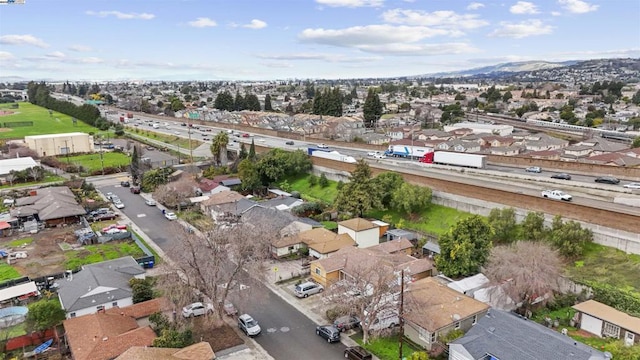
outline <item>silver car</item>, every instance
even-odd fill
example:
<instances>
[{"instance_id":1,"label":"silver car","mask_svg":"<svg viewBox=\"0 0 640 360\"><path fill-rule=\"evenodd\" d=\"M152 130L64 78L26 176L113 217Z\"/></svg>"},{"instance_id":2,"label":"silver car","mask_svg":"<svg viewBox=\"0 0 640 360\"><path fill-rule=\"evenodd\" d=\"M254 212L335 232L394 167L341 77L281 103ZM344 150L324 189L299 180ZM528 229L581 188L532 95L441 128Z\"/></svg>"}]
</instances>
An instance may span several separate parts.
<instances>
[{"instance_id":1,"label":"silver car","mask_svg":"<svg viewBox=\"0 0 640 360\"><path fill-rule=\"evenodd\" d=\"M312 282L307 282L300 284L295 286L295 287L294 291L296 296L300 298L305 298L311 295L322 292L324 289L322 285Z\"/></svg>"},{"instance_id":2,"label":"silver car","mask_svg":"<svg viewBox=\"0 0 640 360\"><path fill-rule=\"evenodd\" d=\"M207 314L211 314L214 310L212 304L206 304L206 305L201 302L198 302L185 306L182 311L183 318L188 318L196 316L201 316Z\"/></svg>"},{"instance_id":3,"label":"silver car","mask_svg":"<svg viewBox=\"0 0 640 360\"><path fill-rule=\"evenodd\" d=\"M253 319L250 315L244 314L239 316L238 321L238 325L241 330L248 336L255 336L260 335L261 329L257 321Z\"/></svg>"}]
</instances>

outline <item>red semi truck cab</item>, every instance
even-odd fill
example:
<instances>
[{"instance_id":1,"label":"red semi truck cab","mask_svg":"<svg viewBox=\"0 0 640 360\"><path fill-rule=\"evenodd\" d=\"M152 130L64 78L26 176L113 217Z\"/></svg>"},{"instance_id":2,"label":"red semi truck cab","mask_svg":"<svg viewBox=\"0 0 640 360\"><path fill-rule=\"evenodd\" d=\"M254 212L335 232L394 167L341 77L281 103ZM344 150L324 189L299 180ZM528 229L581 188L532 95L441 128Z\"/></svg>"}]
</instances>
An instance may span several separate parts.
<instances>
[{"instance_id":1,"label":"red semi truck cab","mask_svg":"<svg viewBox=\"0 0 640 360\"><path fill-rule=\"evenodd\" d=\"M424 163L433 163L434 157L434 152L428 152L430 153L426 153L422 158L420 158L419 162Z\"/></svg>"}]
</instances>

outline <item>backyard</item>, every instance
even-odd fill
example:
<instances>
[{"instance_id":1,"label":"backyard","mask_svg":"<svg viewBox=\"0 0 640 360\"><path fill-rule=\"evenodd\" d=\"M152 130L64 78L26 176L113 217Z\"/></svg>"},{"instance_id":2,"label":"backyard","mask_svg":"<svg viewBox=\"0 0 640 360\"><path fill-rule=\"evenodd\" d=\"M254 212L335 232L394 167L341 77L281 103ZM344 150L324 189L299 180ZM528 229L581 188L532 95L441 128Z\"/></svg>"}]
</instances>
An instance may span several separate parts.
<instances>
[{"instance_id":1,"label":"backyard","mask_svg":"<svg viewBox=\"0 0 640 360\"><path fill-rule=\"evenodd\" d=\"M87 154L67 157L59 157L59 160L63 162L67 162L80 165L89 173L100 170L103 168L115 167L125 167L129 165L131 161L130 157L124 153L116 152L104 152L102 156L98 153Z\"/></svg>"},{"instance_id":2,"label":"backyard","mask_svg":"<svg viewBox=\"0 0 640 360\"><path fill-rule=\"evenodd\" d=\"M36 181L24 182L20 183L14 182L13 185L9 182L5 183L5 184L0 186L0 189L7 189L15 187L23 187L36 185L49 183L62 182L66 179L54 174L48 171L45 171L44 176L41 181Z\"/></svg>"},{"instance_id":3,"label":"backyard","mask_svg":"<svg viewBox=\"0 0 640 360\"><path fill-rule=\"evenodd\" d=\"M24 136L46 134L51 134L75 132L83 132L87 133L94 132L98 132L98 129L88 125L81 121L77 121L75 125L70 116L54 111L50 114L48 109L25 102L20 102L18 109L12 109L10 103L6 104L0 104L0 110L9 111L9 114L0 115L0 139L10 139L23 138ZM32 121L34 126L13 127L13 128L4 127L4 122L25 122Z\"/></svg>"},{"instance_id":4,"label":"backyard","mask_svg":"<svg viewBox=\"0 0 640 360\"><path fill-rule=\"evenodd\" d=\"M603 284L607 284L622 289L628 289L634 291L640 297L640 262L640 255L632 254L628 254L619 250L590 242L587 247L585 254L582 259L569 265L566 270L568 275L574 280L578 282L595 282Z\"/></svg>"}]
</instances>

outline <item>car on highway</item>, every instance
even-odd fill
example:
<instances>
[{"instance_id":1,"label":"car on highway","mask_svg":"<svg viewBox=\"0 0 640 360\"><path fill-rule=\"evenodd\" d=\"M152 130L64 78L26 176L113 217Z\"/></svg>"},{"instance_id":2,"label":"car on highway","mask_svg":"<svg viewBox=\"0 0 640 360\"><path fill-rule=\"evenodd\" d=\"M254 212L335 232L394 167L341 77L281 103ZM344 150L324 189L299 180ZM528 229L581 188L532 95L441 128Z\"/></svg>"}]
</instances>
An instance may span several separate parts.
<instances>
[{"instance_id":1,"label":"car on highway","mask_svg":"<svg viewBox=\"0 0 640 360\"><path fill-rule=\"evenodd\" d=\"M250 137L248 133L244 133L243 132L242 137L246 138Z\"/></svg>"},{"instance_id":2,"label":"car on highway","mask_svg":"<svg viewBox=\"0 0 640 360\"><path fill-rule=\"evenodd\" d=\"M149 206L155 206L157 205L155 200L151 199L147 199L146 201L145 199L145 204Z\"/></svg>"},{"instance_id":3,"label":"car on highway","mask_svg":"<svg viewBox=\"0 0 640 360\"><path fill-rule=\"evenodd\" d=\"M376 151L371 151L373 152L368 152L367 155L368 156L372 157L376 155L378 152Z\"/></svg>"},{"instance_id":4,"label":"car on highway","mask_svg":"<svg viewBox=\"0 0 640 360\"><path fill-rule=\"evenodd\" d=\"M541 173L542 171L541 167L535 166L530 166L532 167L528 167L524 170L527 172L537 173Z\"/></svg>"},{"instance_id":5,"label":"car on highway","mask_svg":"<svg viewBox=\"0 0 640 360\"><path fill-rule=\"evenodd\" d=\"M288 141L284 143L287 145L294 145L295 144L294 141Z\"/></svg>"},{"instance_id":6,"label":"car on highway","mask_svg":"<svg viewBox=\"0 0 640 360\"><path fill-rule=\"evenodd\" d=\"M344 316L339 317L334 321L333 325L341 331L349 330L360 326L360 320L357 316L346 315Z\"/></svg>"},{"instance_id":7,"label":"car on highway","mask_svg":"<svg viewBox=\"0 0 640 360\"><path fill-rule=\"evenodd\" d=\"M640 183L636 182L633 182L631 183L626 184L622 187L626 188L631 189L640 189Z\"/></svg>"},{"instance_id":8,"label":"car on highway","mask_svg":"<svg viewBox=\"0 0 640 360\"><path fill-rule=\"evenodd\" d=\"M324 325L320 326L316 326L316 334L326 340L330 343L335 342L339 342L340 340L340 330L334 326L332 325Z\"/></svg>"},{"instance_id":9,"label":"car on highway","mask_svg":"<svg viewBox=\"0 0 640 360\"><path fill-rule=\"evenodd\" d=\"M319 144L316 146L319 148L325 149L330 147L329 146L323 143Z\"/></svg>"},{"instance_id":10,"label":"car on highway","mask_svg":"<svg viewBox=\"0 0 640 360\"><path fill-rule=\"evenodd\" d=\"M571 180L571 175L564 173L559 173L557 174L553 174L551 177L551 178L556 179L567 180Z\"/></svg>"},{"instance_id":11,"label":"car on highway","mask_svg":"<svg viewBox=\"0 0 640 360\"><path fill-rule=\"evenodd\" d=\"M360 346L354 346L350 347L347 347L344 351L344 356L346 359L353 360L372 360L373 358L372 354Z\"/></svg>"},{"instance_id":12,"label":"car on highway","mask_svg":"<svg viewBox=\"0 0 640 360\"><path fill-rule=\"evenodd\" d=\"M247 314L243 314L238 317L238 327L248 336L255 336L260 335L261 329L257 321Z\"/></svg>"},{"instance_id":13,"label":"car on highway","mask_svg":"<svg viewBox=\"0 0 640 360\"><path fill-rule=\"evenodd\" d=\"M572 200L572 196L560 190L545 190L541 192L541 195L545 198L556 199L554 200L570 201Z\"/></svg>"},{"instance_id":14,"label":"car on highway","mask_svg":"<svg viewBox=\"0 0 640 360\"><path fill-rule=\"evenodd\" d=\"M600 183L616 185L620 183L620 180L614 177L610 176L599 176L601 177L597 177L595 180L596 183Z\"/></svg>"},{"instance_id":15,"label":"car on highway","mask_svg":"<svg viewBox=\"0 0 640 360\"><path fill-rule=\"evenodd\" d=\"M206 305L201 302L196 302L185 306L182 310L182 316L185 318L190 318L196 316L200 316L213 313L214 308L212 304L206 304Z\"/></svg>"},{"instance_id":16,"label":"car on highway","mask_svg":"<svg viewBox=\"0 0 640 360\"><path fill-rule=\"evenodd\" d=\"M175 213L171 212L165 212L165 217L169 220L177 220L177 215Z\"/></svg>"}]
</instances>

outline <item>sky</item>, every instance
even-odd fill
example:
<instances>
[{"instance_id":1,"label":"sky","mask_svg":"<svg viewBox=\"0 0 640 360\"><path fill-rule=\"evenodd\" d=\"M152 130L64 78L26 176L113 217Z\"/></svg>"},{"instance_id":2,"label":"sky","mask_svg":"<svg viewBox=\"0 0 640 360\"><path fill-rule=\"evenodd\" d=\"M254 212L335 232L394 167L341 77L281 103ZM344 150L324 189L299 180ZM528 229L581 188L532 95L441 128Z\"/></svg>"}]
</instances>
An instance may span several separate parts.
<instances>
[{"instance_id":1,"label":"sky","mask_svg":"<svg viewBox=\"0 0 640 360\"><path fill-rule=\"evenodd\" d=\"M640 58L640 0L551 0L513 1L411 0L64 0L13 0L24 4L0 5L0 78L32 80L236 80L333 79L406 76L463 70L507 62L542 60L557 61L621 57Z\"/></svg>"}]
</instances>

